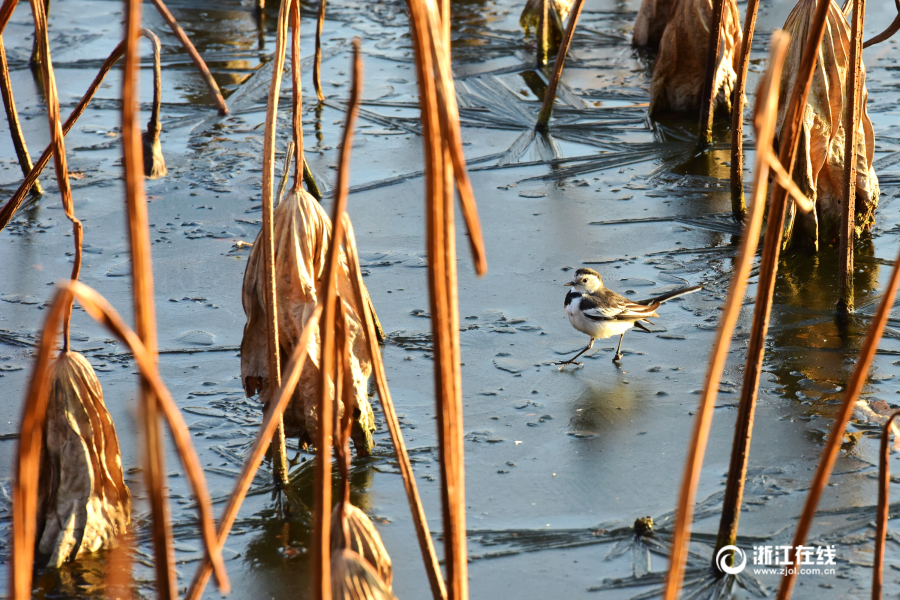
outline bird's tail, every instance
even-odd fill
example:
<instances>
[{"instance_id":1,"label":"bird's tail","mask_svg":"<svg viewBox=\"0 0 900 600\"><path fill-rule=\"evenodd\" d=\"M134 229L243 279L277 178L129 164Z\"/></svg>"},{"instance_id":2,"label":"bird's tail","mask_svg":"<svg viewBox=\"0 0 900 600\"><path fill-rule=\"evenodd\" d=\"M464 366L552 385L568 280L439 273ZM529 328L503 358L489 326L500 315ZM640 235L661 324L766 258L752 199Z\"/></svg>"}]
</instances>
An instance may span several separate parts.
<instances>
[{"instance_id":1,"label":"bird's tail","mask_svg":"<svg viewBox=\"0 0 900 600\"><path fill-rule=\"evenodd\" d=\"M656 303L662 303L672 299L696 292L703 289L703 285L697 285L683 288L666 293L649 299L638 301L637 304L648 305Z\"/></svg>"}]
</instances>

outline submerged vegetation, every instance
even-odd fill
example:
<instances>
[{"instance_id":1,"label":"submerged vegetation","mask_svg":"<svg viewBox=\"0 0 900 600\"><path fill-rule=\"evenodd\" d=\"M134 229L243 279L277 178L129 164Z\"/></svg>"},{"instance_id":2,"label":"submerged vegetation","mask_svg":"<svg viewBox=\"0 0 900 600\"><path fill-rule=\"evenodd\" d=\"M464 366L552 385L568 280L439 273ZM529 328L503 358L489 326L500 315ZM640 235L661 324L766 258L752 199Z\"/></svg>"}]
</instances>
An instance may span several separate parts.
<instances>
[{"instance_id":1,"label":"submerged vegetation","mask_svg":"<svg viewBox=\"0 0 900 600\"><path fill-rule=\"evenodd\" d=\"M897 584L883 567L893 551L890 462L899 406L883 399L893 388L900 331L892 314L900 278L900 228L888 226L900 188L900 133L896 125L896 74L870 65L893 61L899 19L865 43L866 1L799 0L780 28L750 0L743 18L734 0L643 0L627 8L552 0L489 4L423 0L374 4L294 0L202 10L127 0L109 28L82 37L70 4L11 0L0 5L0 85L11 135L0 220L9 259L0 296L0 367L12 429L0 438L16 445L0 515L7 523L8 597L264 597L468 599L485 595L551 597L637 588L635 598L727 598L736 593L810 596L795 583L814 546L839 561L812 595L850 595L869 585L874 599ZM660 322L641 327L651 340L612 367L605 349L582 351L588 367L563 373L551 366L574 349L568 324L548 317L574 264L592 266L627 296L670 298L689 283L703 282ZM768 564L760 547L783 547L784 576L745 567ZM250 38L215 22L229 11L251 19ZM153 101L140 103L143 65ZM47 269L53 292L31 280ZM96 74L76 105L86 70ZM161 40L149 27L162 24L172 32ZM36 162L27 151L49 138ZM882 42L893 50L861 57ZM38 179L52 157L53 178ZM175 16L193 17L187 34ZM103 81L121 59L121 76ZM142 63L140 38L152 49ZM219 27L227 42L206 37Z\"/></svg>"}]
</instances>

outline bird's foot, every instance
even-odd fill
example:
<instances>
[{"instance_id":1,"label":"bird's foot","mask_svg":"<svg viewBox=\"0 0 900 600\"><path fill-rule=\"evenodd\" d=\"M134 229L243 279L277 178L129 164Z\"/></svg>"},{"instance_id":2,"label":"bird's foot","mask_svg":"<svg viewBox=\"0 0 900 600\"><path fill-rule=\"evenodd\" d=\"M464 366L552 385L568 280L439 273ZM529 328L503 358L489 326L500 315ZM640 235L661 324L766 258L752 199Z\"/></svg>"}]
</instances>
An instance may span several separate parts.
<instances>
[{"instance_id":1,"label":"bird's foot","mask_svg":"<svg viewBox=\"0 0 900 600\"><path fill-rule=\"evenodd\" d=\"M612 359L613 362L619 362L623 358L623 354L619 353L616 353Z\"/></svg>"},{"instance_id":2,"label":"bird's foot","mask_svg":"<svg viewBox=\"0 0 900 600\"><path fill-rule=\"evenodd\" d=\"M571 365L580 366L580 367L585 365L581 362L569 361L559 361L552 364L558 365L558 371L562 371L565 366Z\"/></svg>"}]
</instances>

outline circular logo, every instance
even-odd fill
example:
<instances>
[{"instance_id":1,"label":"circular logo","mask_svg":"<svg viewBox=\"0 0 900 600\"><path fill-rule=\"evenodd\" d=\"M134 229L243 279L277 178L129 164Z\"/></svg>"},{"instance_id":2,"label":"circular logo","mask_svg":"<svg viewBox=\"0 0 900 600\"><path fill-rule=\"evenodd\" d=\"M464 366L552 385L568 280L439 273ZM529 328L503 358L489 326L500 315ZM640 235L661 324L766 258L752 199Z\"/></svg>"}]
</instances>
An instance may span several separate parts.
<instances>
[{"instance_id":1,"label":"circular logo","mask_svg":"<svg viewBox=\"0 0 900 600\"><path fill-rule=\"evenodd\" d=\"M743 550L736 546L732 545L726 545L719 550L716 556L716 564L721 571L727 574L734 575L741 573L745 569L747 558ZM729 553L733 553L732 565L728 564Z\"/></svg>"}]
</instances>

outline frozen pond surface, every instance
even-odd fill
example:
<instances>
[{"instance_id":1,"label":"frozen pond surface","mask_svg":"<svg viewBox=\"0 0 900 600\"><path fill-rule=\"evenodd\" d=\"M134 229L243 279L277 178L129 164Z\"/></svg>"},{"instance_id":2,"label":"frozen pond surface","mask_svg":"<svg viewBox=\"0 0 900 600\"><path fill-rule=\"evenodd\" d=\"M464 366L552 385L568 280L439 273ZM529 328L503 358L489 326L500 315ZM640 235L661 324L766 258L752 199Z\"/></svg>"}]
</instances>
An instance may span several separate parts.
<instances>
[{"instance_id":1,"label":"frozen pond surface","mask_svg":"<svg viewBox=\"0 0 900 600\"><path fill-rule=\"evenodd\" d=\"M466 153L486 239L489 273L477 280L460 233L460 313L466 436L467 511L472 598L583 598L619 579L646 572L647 544L620 541L636 518L651 515L664 545L718 317L731 274L740 230L729 218L727 131L723 123L710 150L696 150L692 121L655 123L646 118L651 58L629 47L638 0L588 2L579 24L551 132L561 160L553 160L550 145L533 144L514 160L537 114L547 75L532 71L531 44L518 28L519 2L486 0L454 3L454 57ZM277 6L272 1L261 31L248 3L178 1L169 5L229 95L232 116L219 118L189 60L151 5L144 5L145 22L163 41L163 147L170 175L147 182L162 376L186 415L219 514L262 418L257 400L243 398L238 351L244 319L239 296L248 252L235 243L254 240L260 224L262 129ZM362 37L365 63L364 107L353 149L350 207L371 295L388 338L384 360L432 530L440 531L440 503L424 241L423 184L416 85L404 3L331 1L326 26L323 83L329 101L317 111L306 59L304 129L308 161L321 183L332 184L349 77L350 39ZM785 258L776 294L740 532L762 544L787 544L835 411L900 244L900 53L894 40L867 50L869 108L876 134L876 161L882 192L875 229L858 244L857 313L846 332L834 323L836 251ZM42 178L48 195L24 208L0 236L0 474L7 491L32 350L54 282L70 274L71 232L56 194L51 165ZM86 227L83 278L130 320L131 296L120 160L120 78L115 70L66 140L77 214ZM300 509L284 521L270 495L268 472L262 470L224 551L236 598L308 597L308 582L312 470L309 454L297 469L294 491ZM869 596L878 445L873 428L854 421L814 527L811 543L837 544L837 576L800 577L795 598ZM628 333L621 367L610 362L616 339L597 342L581 369L562 372L547 364L587 343L562 316L563 284L583 264L599 270L610 287L638 300L678 286L706 282L706 290L664 306L653 333ZM118 430L133 495L137 591L153 597L153 574L135 421L135 366L129 354L76 308L72 343L95 367ZM379 411L374 457L353 464L353 502L373 517L395 564L394 590L399 598L426 598L429 594L402 486ZM121 36L118 1L53 2L50 21L51 46L65 116ZM698 498L697 542L689 567L705 566L718 525L717 500L724 487L756 281L755 271L721 387ZM21 5L5 33L14 88L30 151L36 156L49 139L42 96L27 63L31 48L31 13ZM187 483L172 451L168 465L180 586L187 587L200 561L201 546ZM103 596L104 557L38 575L34 585L47 598ZM890 323L863 397L897 405L900 383L900 321ZM792 3L762 1L749 91L764 67L770 31L784 22ZM4 124L0 137L0 188L7 199L20 182L19 168ZM626 598L652 590L668 563L654 553L645 586L605 590L601 597ZM893 19L890 3L873 3L866 18L868 38ZM888 544L885 584L889 594L899 590L900 547ZM282 93L278 153L289 141L289 77ZM303 56L311 56L315 5L304 6ZM149 100L152 70L144 58L141 97ZM777 587L777 575L760 577L763 587ZM211 584L205 598L220 597Z\"/></svg>"}]
</instances>

